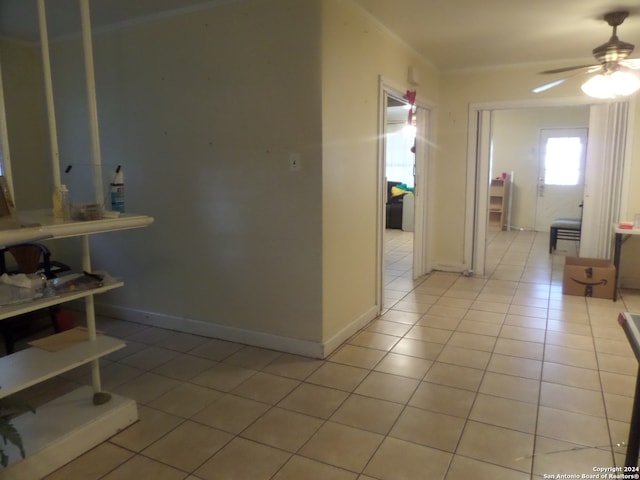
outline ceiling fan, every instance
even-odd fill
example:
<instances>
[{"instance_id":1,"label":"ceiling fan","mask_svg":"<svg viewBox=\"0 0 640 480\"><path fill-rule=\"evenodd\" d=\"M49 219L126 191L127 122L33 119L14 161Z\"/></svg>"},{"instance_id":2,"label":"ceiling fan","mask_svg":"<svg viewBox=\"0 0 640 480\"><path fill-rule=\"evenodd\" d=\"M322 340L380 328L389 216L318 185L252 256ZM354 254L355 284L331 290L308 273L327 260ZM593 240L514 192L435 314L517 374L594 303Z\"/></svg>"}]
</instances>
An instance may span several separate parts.
<instances>
[{"instance_id":1,"label":"ceiling fan","mask_svg":"<svg viewBox=\"0 0 640 480\"><path fill-rule=\"evenodd\" d=\"M592 52L598 64L572 66L544 71L540 74L555 74L576 71L576 73L535 88L533 92L538 93L552 88L581 73L597 74L584 83L582 89L589 95L601 98L609 98L616 96L628 95L640 88L640 77L631 72L635 70L640 70L640 58L627 58L634 51L634 45L621 41L617 35L617 29L630 14L626 11L605 13L604 19L613 29L612 35L607 42L595 48Z\"/></svg>"}]
</instances>

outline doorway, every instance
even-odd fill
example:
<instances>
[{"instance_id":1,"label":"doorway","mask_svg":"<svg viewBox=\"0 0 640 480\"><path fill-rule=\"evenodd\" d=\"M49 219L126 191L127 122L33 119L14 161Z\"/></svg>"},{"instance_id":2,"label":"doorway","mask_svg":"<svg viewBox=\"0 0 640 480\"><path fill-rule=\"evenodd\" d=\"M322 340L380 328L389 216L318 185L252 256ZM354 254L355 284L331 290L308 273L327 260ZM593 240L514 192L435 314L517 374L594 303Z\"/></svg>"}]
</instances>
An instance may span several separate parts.
<instances>
[{"instance_id":1,"label":"doorway","mask_svg":"<svg viewBox=\"0 0 640 480\"><path fill-rule=\"evenodd\" d=\"M385 271L388 257L385 253L385 242L389 237L387 233L387 202L392 199L394 192L402 196L402 212L395 222L396 228L388 230L406 238L412 237L412 241L408 242L397 241L399 248L395 253L404 256L398 269L407 268L393 287L404 284L407 292L412 289L416 279L431 271L430 240L430 230L429 226L431 221L428 183L431 177L429 172L430 142L430 126L432 105L423 98L416 97L414 108L413 123L414 129L412 133L403 127L407 124L409 109L405 106L409 102L404 98L405 90L380 77L379 100L379 123L378 176L380 213L378 219L378 276L379 308L382 313L385 309L385 288L389 274ZM388 163L387 156L388 134L387 120L394 126L397 138L391 141L391 153L395 148L406 152L402 167L394 160ZM392 179L390 175L399 175L398 179ZM388 181L400 183L397 185L388 184ZM393 185L400 189L392 191ZM409 186L413 179L413 187Z\"/></svg>"},{"instance_id":2,"label":"doorway","mask_svg":"<svg viewBox=\"0 0 640 480\"><path fill-rule=\"evenodd\" d=\"M568 206L575 209L560 216L583 217L583 239L580 243L580 255L598 258L608 258L609 248L605 241L596 242L597 235L585 232L603 232L605 239L610 237L610 225L617 220L622 194L621 173L624 169L625 145L628 109L628 102L613 103L595 103L587 97L573 100L553 100L534 102L517 102L511 105L503 104L494 105L480 104L472 105L470 111L469 143L467 204L469 213L466 218L467 232L465 239L465 262L475 274L484 275L486 256L488 179L492 177L492 171L511 171L506 165L496 165L496 154L499 144L496 138L496 119L509 112L544 112L550 109L585 109L588 114L588 140L584 171L583 194L584 208L580 212L579 201ZM512 224L516 229L536 230L535 211L526 206L537 203L539 180L537 148L527 146L528 150L505 157L510 162L518 158L525 159L524 165L532 166L536 170L515 176ZM598 205L611 199L611 205L606 204L606 212ZM523 144L515 136L511 143L518 145ZM602 155L600 151L612 152L609 156ZM534 212L527 217L526 211ZM534 180L530 185L526 179ZM517 133L523 129L514 129Z\"/></svg>"},{"instance_id":3,"label":"doorway","mask_svg":"<svg viewBox=\"0 0 640 480\"><path fill-rule=\"evenodd\" d=\"M407 100L387 93L383 136L384 142L385 199L384 258L384 286L383 309L389 308L404 296L408 290L412 289L415 211L415 181L416 159L415 150L416 134L415 107L409 104Z\"/></svg>"}]
</instances>

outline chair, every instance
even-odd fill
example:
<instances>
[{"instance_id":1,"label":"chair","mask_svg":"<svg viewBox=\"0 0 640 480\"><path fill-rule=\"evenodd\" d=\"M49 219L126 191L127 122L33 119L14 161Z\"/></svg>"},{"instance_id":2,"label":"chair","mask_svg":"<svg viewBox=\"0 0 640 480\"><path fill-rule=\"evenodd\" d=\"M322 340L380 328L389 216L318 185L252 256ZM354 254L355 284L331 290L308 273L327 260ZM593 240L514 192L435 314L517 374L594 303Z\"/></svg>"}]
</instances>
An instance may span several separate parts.
<instances>
[{"instance_id":1,"label":"chair","mask_svg":"<svg viewBox=\"0 0 640 480\"><path fill-rule=\"evenodd\" d=\"M21 273L28 274L40 272L48 279L55 278L57 272L69 270L68 266L61 263L52 261L50 251L45 245L37 243L26 243L7 247L0 248L0 275L5 273L10 274ZM0 333L4 339L6 353L11 355L15 350L15 341L34 333L34 326L39 318L36 311L28 314L21 315L0 321ZM56 333L60 331L57 320L58 306L48 308L50 323Z\"/></svg>"},{"instance_id":2,"label":"chair","mask_svg":"<svg viewBox=\"0 0 640 480\"><path fill-rule=\"evenodd\" d=\"M552 254L554 250L556 250L558 240L580 241L581 235L582 213L580 218L560 218L556 219L551 223L550 228L549 254ZM583 208L583 203L580 203L579 207Z\"/></svg>"}]
</instances>

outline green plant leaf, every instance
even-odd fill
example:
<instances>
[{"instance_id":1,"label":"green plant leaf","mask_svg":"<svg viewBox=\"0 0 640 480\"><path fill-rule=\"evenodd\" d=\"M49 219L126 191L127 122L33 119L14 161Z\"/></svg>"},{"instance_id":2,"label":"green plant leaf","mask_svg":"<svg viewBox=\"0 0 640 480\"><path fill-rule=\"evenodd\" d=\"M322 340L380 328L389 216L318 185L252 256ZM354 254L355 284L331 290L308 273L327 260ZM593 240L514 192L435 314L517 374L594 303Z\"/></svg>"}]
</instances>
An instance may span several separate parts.
<instances>
[{"instance_id":1,"label":"green plant leaf","mask_svg":"<svg viewBox=\"0 0 640 480\"><path fill-rule=\"evenodd\" d=\"M6 397L1 399L0 400L0 418L7 418L11 416L30 411L35 414L35 409L24 400L19 398L11 397Z\"/></svg>"},{"instance_id":2,"label":"green plant leaf","mask_svg":"<svg viewBox=\"0 0 640 480\"><path fill-rule=\"evenodd\" d=\"M19 448L22 458L26 457L21 437L17 430L12 424L7 421L0 421L0 436L4 440L5 445L9 442ZM3 453L4 456L4 450Z\"/></svg>"},{"instance_id":3,"label":"green plant leaf","mask_svg":"<svg viewBox=\"0 0 640 480\"><path fill-rule=\"evenodd\" d=\"M4 445L10 443L16 446L19 450L22 458L25 458L25 452L21 436L17 430L10 421L13 416L29 411L35 413L35 409L24 400L16 397L6 397L0 399L0 435ZM9 457L4 448L0 448L0 464L5 468L9 462Z\"/></svg>"}]
</instances>

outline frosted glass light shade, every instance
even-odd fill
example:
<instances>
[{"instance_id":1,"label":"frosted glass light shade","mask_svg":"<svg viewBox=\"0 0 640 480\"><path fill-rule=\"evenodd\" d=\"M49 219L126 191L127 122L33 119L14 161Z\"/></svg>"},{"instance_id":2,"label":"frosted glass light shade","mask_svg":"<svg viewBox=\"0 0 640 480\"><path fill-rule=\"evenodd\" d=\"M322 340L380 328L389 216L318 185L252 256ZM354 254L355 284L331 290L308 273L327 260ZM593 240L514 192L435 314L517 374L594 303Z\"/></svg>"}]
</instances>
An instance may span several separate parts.
<instances>
[{"instance_id":1,"label":"frosted glass light shade","mask_svg":"<svg viewBox=\"0 0 640 480\"><path fill-rule=\"evenodd\" d=\"M623 71L616 71L608 74L599 74L592 77L581 86L583 92L592 97L604 99L622 97L630 95L640 89L640 78L632 73Z\"/></svg>"}]
</instances>

